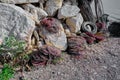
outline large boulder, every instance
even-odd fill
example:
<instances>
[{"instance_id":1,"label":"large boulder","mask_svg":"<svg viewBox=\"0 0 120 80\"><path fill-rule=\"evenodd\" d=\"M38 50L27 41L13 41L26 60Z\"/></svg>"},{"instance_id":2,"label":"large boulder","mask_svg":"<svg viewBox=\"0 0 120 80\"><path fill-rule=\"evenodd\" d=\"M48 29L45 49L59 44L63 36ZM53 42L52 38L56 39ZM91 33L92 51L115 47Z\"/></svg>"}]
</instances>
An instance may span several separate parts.
<instances>
[{"instance_id":1,"label":"large boulder","mask_svg":"<svg viewBox=\"0 0 120 80\"><path fill-rule=\"evenodd\" d=\"M72 17L77 15L79 13L80 9L75 5L69 5L68 4L64 5L60 10L59 8L58 15L58 19L61 19L64 18L62 19Z\"/></svg>"},{"instance_id":2,"label":"large boulder","mask_svg":"<svg viewBox=\"0 0 120 80\"><path fill-rule=\"evenodd\" d=\"M39 21L40 19L45 17L49 15L42 9L34 6L35 5L29 4L25 4L21 6L23 7L23 8L30 13L31 13L36 21Z\"/></svg>"},{"instance_id":3,"label":"large boulder","mask_svg":"<svg viewBox=\"0 0 120 80\"><path fill-rule=\"evenodd\" d=\"M63 1L64 0L48 0L46 4L46 5L45 9L49 16L54 16L59 8L61 8Z\"/></svg>"},{"instance_id":4,"label":"large boulder","mask_svg":"<svg viewBox=\"0 0 120 80\"><path fill-rule=\"evenodd\" d=\"M35 27L35 23L32 19L28 17L29 14L27 13L21 8L11 4L1 3L0 4L0 39L4 40L3 39L8 36L13 35L18 39L26 40L30 40L30 38Z\"/></svg>"},{"instance_id":5,"label":"large boulder","mask_svg":"<svg viewBox=\"0 0 120 80\"><path fill-rule=\"evenodd\" d=\"M62 24L56 19L52 18L46 18L42 20L41 19L42 28L41 33L44 37L46 44L49 45L54 46L60 49L61 50L66 50L67 46L67 40L66 35L63 28Z\"/></svg>"},{"instance_id":6,"label":"large boulder","mask_svg":"<svg viewBox=\"0 0 120 80\"><path fill-rule=\"evenodd\" d=\"M35 3L40 1L38 0L0 0L1 2L6 3L18 4L29 3Z\"/></svg>"},{"instance_id":7,"label":"large boulder","mask_svg":"<svg viewBox=\"0 0 120 80\"><path fill-rule=\"evenodd\" d=\"M79 13L80 14L76 14L78 15L67 19L66 22L67 26L68 25L71 32L75 33L79 31L80 31L82 23L83 23L83 18L81 14Z\"/></svg>"}]
</instances>

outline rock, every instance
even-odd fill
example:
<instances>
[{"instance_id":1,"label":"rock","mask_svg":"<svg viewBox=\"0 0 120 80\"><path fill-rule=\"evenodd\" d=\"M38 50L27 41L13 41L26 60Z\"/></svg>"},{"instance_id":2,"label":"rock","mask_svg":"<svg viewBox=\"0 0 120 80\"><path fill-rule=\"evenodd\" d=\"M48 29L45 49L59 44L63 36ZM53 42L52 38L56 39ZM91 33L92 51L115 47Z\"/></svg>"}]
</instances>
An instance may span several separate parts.
<instances>
[{"instance_id":1,"label":"rock","mask_svg":"<svg viewBox=\"0 0 120 80\"><path fill-rule=\"evenodd\" d=\"M39 0L39 4L41 9L44 9L43 3L44 5L45 1L46 0Z\"/></svg>"},{"instance_id":2,"label":"rock","mask_svg":"<svg viewBox=\"0 0 120 80\"><path fill-rule=\"evenodd\" d=\"M54 46L60 49L61 50L66 50L67 46L67 42L66 35L64 32L63 26L62 25L57 19L51 18L46 18L46 23L44 23L44 25L42 23L42 31L41 29L42 33L40 33L44 36L46 43L46 44ZM59 32L56 32L52 29L55 29L57 31ZM49 28L48 26L44 26L47 25L49 24ZM45 21L44 19L43 21Z\"/></svg>"},{"instance_id":3,"label":"rock","mask_svg":"<svg viewBox=\"0 0 120 80\"><path fill-rule=\"evenodd\" d=\"M67 18L75 16L79 13L80 9L75 5L69 5L68 4L64 5L60 10L59 8L58 15L58 19Z\"/></svg>"},{"instance_id":4,"label":"rock","mask_svg":"<svg viewBox=\"0 0 120 80\"><path fill-rule=\"evenodd\" d=\"M18 4L29 3L35 3L40 1L38 0L0 0L1 2L6 3Z\"/></svg>"},{"instance_id":5,"label":"rock","mask_svg":"<svg viewBox=\"0 0 120 80\"><path fill-rule=\"evenodd\" d=\"M71 36L71 33L69 29L65 29L65 33L67 37Z\"/></svg>"},{"instance_id":6,"label":"rock","mask_svg":"<svg viewBox=\"0 0 120 80\"><path fill-rule=\"evenodd\" d=\"M81 14L79 13L77 16L69 18L66 20L66 24L68 25L71 32L75 33L79 31L80 31L82 23L83 23L83 18Z\"/></svg>"},{"instance_id":7,"label":"rock","mask_svg":"<svg viewBox=\"0 0 120 80\"><path fill-rule=\"evenodd\" d=\"M77 0L64 0L64 4L76 5L78 5L78 4Z\"/></svg>"},{"instance_id":8,"label":"rock","mask_svg":"<svg viewBox=\"0 0 120 80\"><path fill-rule=\"evenodd\" d=\"M30 38L35 27L35 23L32 19L27 16L28 14L21 8L11 4L1 3L0 4L0 37L2 40L6 37L12 35L13 35L18 39L26 40L30 40Z\"/></svg>"},{"instance_id":9,"label":"rock","mask_svg":"<svg viewBox=\"0 0 120 80\"><path fill-rule=\"evenodd\" d=\"M3 40L1 38L0 41L0 46L2 44Z\"/></svg>"},{"instance_id":10,"label":"rock","mask_svg":"<svg viewBox=\"0 0 120 80\"><path fill-rule=\"evenodd\" d=\"M36 7L31 4L25 4L21 6L25 9L25 10L29 12L33 15L34 19L39 21L40 19L45 17L49 15L42 9L37 7Z\"/></svg>"},{"instance_id":11,"label":"rock","mask_svg":"<svg viewBox=\"0 0 120 80\"><path fill-rule=\"evenodd\" d=\"M37 45L39 48L43 46L44 45L42 41L39 41L37 44Z\"/></svg>"},{"instance_id":12,"label":"rock","mask_svg":"<svg viewBox=\"0 0 120 80\"><path fill-rule=\"evenodd\" d=\"M46 4L46 5L45 9L49 16L54 16L59 8L61 8L63 0L48 0Z\"/></svg>"}]
</instances>

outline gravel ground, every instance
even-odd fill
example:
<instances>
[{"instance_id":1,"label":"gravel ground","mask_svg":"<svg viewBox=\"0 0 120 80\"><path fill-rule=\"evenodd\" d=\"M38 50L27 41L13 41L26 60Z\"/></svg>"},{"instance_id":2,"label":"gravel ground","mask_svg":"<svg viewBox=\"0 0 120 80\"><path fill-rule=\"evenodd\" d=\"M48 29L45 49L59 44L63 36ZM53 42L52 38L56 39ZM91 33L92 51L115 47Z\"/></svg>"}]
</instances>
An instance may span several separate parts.
<instances>
[{"instance_id":1,"label":"gravel ground","mask_svg":"<svg viewBox=\"0 0 120 80\"><path fill-rule=\"evenodd\" d=\"M24 72L25 79L28 80L120 80L120 39L118 38L109 38L109 39L97 44L89 46L85 52L85 56L80 56L82 57L78 60L74 58L71 58L70 55L66 54L67 53L62 54L63 58L64 58L62 62L58 64L54 65L49 65L45 67L41 66L39 66L36 68L32 69L32 71L28 72ZM13 80L18 80L19 74L20 73L16 74L14 79L10 79Z\"/></svg>"}]
</instances>

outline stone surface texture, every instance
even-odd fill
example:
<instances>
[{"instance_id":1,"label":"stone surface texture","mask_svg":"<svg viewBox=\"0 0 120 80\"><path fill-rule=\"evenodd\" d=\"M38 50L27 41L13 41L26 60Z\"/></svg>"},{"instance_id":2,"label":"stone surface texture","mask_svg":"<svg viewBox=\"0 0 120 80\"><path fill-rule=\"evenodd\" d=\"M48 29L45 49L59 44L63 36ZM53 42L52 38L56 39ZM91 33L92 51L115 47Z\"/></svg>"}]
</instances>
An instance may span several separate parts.
<instances>
[{"instance_id":1,"label":"stone surface texture","mask_svg":"<svg viewBox=\"0 0 120 80\"><path fill-rule=\"evenodd\" d=\"M64 18L62 19L72 17L77 15L79 13L80 9L75 5L71 5L65 4L64 7L63 5L61 9L59 9L58 14L58 19L61 19Z\"/></svg>"},{"instance_id":2,"label":"stone surface texture","mask_svg":"<svg viewBox=\"0 0 120 80\"><path fill-rule=\"evenodd\" d=\"M32 19L27 16L28 14L21 8L11 4L0 3L0 38L3 39L8 36L13 35L17 38L19 39L26 40L26 39L29 40L31 35L32 35L32 33L35 27L35 23Z\"/></svg>"},{"instance_id":3,"label":"stone surface texture","mask_svg":"<svg viewBox=\"0 0 120 80\"><path fill-rule=\"evenodd\" d=\"M47 28L43 27L42 28L41 32L45 39L46 43L46 44L57 47L58 48L61 50L66 50L67 46L67 40L66 35L63 28L62 24L56 19L55 22L55 27L56 25L59 29L60 30L56 33L52 33L45 29Z\"/></svg>"},{"instance_id":4,"label":"stone surface texture","mask_svg":"<svg viewBox=\"0 0 120 80\"><path fill-rule=\"evenodd\" d=\"M40 1L38 0L0 0L1 2L6 3L18 4L29 3L35 3Z\"/></svg>"},{"instance_id":5,"label":"stone surface texture","mask_svg":"<svg viewBox=\"0 0 120 80\"><path fill-rule=\"evenodd\" d=\"M38 23L40 19L45 17L49 15L42 9L38 7L33 6L35 5L29 4L25 4L21 6L27 11L32 14L32 17L36 20L34 21L38 21Z\"/></svg>"},{"instance_id":6,"label":"stone surface texture","mask_svg":"<svg viewBox=\"0 0 120 80\"><path fill-rule=\"evenodd\" d=\"M46 5L45 9L49 16L54 16L59 8L61 8L63 1L64 0L48 0L46 4Z\"/></svg>"},{"instance_id":7,"label":"stone surface texture","mask_svg":"<svg viewBox=\"0 0 120 80\"><path fill-rule=\"evenodd\" d=\"M82 23L83 23L83 18L81 14L80 13L78 14L74 17L68 18L66 21L67 26L68 25L71 32L75 33L79 31L80 31Z\"/></svg>"}]
</instances>

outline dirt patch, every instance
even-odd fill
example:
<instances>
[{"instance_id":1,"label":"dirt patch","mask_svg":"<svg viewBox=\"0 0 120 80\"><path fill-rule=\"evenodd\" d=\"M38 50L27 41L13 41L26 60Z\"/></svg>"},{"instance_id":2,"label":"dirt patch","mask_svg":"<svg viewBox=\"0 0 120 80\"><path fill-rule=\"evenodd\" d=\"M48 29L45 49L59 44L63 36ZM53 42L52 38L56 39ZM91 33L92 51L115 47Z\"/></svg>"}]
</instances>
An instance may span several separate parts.
<instances>
[{"instance_id":1,"label":"dirt patch","mask_svg":"<svg viewBox=\"0 0 120 80\"><path fill-rule=\"evenodd\" d=\"M64 53L62 54L63 58L63 61L61 63L54 65L50 65L43 67L44 66L39 66L36 68L32 69L32 71L28 72L24 72L25 79L28 80L120 80L120 47L120 39L118 38L110 38L108 39L103 41L103 42L93 45L92 45L89 47L87 49L85 53L86 56L81 56L81 58L79 60L72 58L68 54ZM20 75L21 74L17 73L14 79L10 79L13 80L18 80L18 79Z\"/></svg>"}]
</instances>

